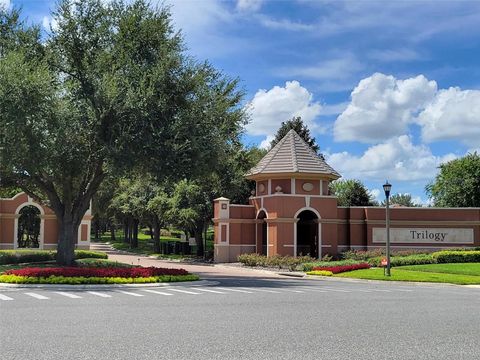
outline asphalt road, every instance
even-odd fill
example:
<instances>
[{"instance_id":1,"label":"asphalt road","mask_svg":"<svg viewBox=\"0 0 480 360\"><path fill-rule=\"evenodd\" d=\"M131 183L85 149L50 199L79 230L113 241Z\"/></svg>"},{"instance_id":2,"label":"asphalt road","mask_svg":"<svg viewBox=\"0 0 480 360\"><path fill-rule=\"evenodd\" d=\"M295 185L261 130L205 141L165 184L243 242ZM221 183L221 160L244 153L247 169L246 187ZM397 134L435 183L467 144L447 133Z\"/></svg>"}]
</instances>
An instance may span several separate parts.
<instances>
[{"instance_id":1,"label":"asphalt road","mask_svg":"<svg viewBox=\"0 0 480 360\"><path fill-rule=\"evenodd\" d=\"M84 359L347 359L480 359L480 289L445 286L426 286L362 283L292 279L223 278L218 285L200 287L192 286L178 286L156 289L91 290L68 290L18 289L0 290L0 356L1 360Z\"/></svg>"}]
</instances>

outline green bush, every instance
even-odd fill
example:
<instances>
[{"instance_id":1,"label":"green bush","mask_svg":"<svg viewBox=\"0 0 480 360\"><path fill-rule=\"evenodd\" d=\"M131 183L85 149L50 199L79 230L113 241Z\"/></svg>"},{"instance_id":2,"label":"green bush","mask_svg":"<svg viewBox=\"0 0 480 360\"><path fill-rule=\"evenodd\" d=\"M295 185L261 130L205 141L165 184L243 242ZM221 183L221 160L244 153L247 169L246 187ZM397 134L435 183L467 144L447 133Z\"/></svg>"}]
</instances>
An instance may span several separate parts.
<instances>
[{"instance_id":1,"label":"green bush","mask_svg":"<svg viewBox=\"0 0 480 360\"><path fill-rule=\"evenodd\" d=\"M20 250L0 250L0 265L42 262L51 261L55 260L56 252L47 250ZM102 259L107 259L108 255L104 253L84 250L75 250L75 259L93 258Z\"/></svg>"},{"instance_id":2,"label":"green bush","mask_svg":"<svg viewBox=\"0 0 480 360\"><path fill-rule=\"evenodd\" d=\"M375 249L373 250L350 250L342 253L342 259L358 260L363 261L367 261L373 258L380 258L385 256L385 249ZM427 254L430 252L419 250L410 249L408 250L396 250L391 252L392 256L398 257L402 257L416 255L422 255Z\"/></svg>"},{"instance_id":3,"label":"green bush","mask_svg":"<svg viewBox=\"0 0 480 360\"><path fill-rule=\"evenodd\" d=\"M239 255L238 260L240 262L246 266L257 267L255 266L262 267L275 268L284 269L288 269L292 271L297 269L300 265L306 262L310 262L316 259L306 256L299 257L285 256L278 256L278 255L269 257L253 253L251 254L245 254Z\"/></svg>"},{"instance_id":4,"label":"green bush","mask_svg":"<svg viewBox=\"0 0 480 360\"><path fill-rule=\"evenodd\" d=\"M309 262L301 264L298 268L300 270L306 272L313 271L311 270L315 267L324 267L329 266L327 267L336 266L351 265L359 263L359 261L353 260L341 260L339 261L321 261Z\"/></svg>"},{"instance_id":5,"label":"green bush","mask_svg":"<svg viewBox=\"0 0 480 360\"><path fill-rule=\"evenodd\" d=\"M403 256L392 256L390 262L392 267L398 266L417 265L429 264L436 263L436 261L431 254L413 254L415 255ZM375 267L379 267L382 259L385 257L380 255L379 257L371 258L367 260L370 265Z\"/></svg>"},{"instance_id":6,"label":"green bush","mask_svg":"<svg viewBox=\"0 0 480 360\"><path fill-rule=\"evenodd\" d=\"M87 258L85 259L80 259L76 261L76 264L81 267L130 267L134 267L134 265L112 261L104 259Z\"/></svg>"},{"instance_id":7,"label":"green bush","mask_svg":"<svg viewBox=\"0 0 480 360\"><path fill-rule=\"evenodd\" d=\"M439 251L432 254L433 258L435 259L437 263L469 263L480 262L480 251L476 250L442 250L444 251Z\"/></svg>"}]
</instances>

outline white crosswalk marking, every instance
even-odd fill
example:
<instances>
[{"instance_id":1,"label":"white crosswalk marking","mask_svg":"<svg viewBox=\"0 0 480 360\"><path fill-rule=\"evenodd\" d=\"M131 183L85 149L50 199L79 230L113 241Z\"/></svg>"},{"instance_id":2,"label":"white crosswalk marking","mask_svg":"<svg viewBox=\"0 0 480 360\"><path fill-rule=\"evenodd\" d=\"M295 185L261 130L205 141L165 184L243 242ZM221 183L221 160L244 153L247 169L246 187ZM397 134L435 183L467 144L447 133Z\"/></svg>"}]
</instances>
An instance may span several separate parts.
<instances>
[{"instance_id":1,"label":"white crosswalk marking","mask_svg":"<svg viewBox=\"0 0 480 360\"><path fill-rule=\"evenodd\" d=\"M174 294L164 292L155 290L145 289L143 291L156 294L168 296L173 296Z\"/></svg>"},{"instance_id":2,"label":"white crosswalk marking","mask_svg":"<svg viewBox=\"0 0 480 360\"><path fill-rule=\"evenodd\" d=\"M323 288L330 291L341 292L348 293L352 291L348 290L340 289L335 288L325 287Z\"/></svg>"},{"instance_id":3,"label":"white crosswalk marking","mask_svg":"<svg viewBox=\"0 0 480 360\"><path fill-rule=\"evenodd\" d=\"M28 293L24 293L24 294L40 300L46 300L50 298L47 297L36 293L26 292Z\"/></svg>"},{"instance_id":4,"label":"white crosswalk marking","mask_svg":"<svg viewBox=\"0 0 480 360\"><path fill-rule=\"evenodd\" d=\"M197 288L194 288L195 290L200 291L212 293L221 294L227 294L224 292L222 292L214 290L209 289L199 288L195 287Z\"/></svg>"},{"instance_id":5,"label":"white crosswalk marking","mask_svg":"<svg viewBox=\"0 0 480 360\"><path fill-rule=\"evenodd\" d=\"M142 297L145 295L136 293L126 291L118 290L114 290L117 292L132 296L138 297Z\"/></svg>"},{"instance_id":6,"label":"white crosswalk marking","mask_svg":"<svg viewBox=\"0 0 480 360\"><path fill-rule=\"evenodd\" d=\"M60 295L74 299L78 299L82 298L82 297L72 293L64 292L54 292Z\"/></svg>"},{"instance_id":7,"label":"white crosswalk marking","mask_svg":"<svg viewBox=\"0 0 480 360\"><path fill-rule=\"evenodd\" d=\"M277 293L277 294L281 292L278 291L270 290L258 288L252 288L242 287L241 289L252 291L266 292L269 293Z\"/></svg>"},{"instance_id":8,"label":"white crosswalk marking","mask_svg":"<svg viewBox=\"0 0 480 360\"><path fill-rule=\"evenodd\" d=\"M254 292L238 289L234 289L221 287L217 287L217 289L228 291L238 292L243 293L247 293L251 294Z\"/></svg>"},{"instance_id":9,"label":"white crosswalk marking","mask_svg":"<svg viewBox=\"0 0 480 360\"><path fill-rule=\"evenodd\" d=\"M108 298L113 297L111 295L98 292L92 291L87 291L87 293L97 296L105 298Z\"/></svg>"},{"instance_id":10,"label":"white crosswalk marking","mask_svg":"<svg viewBox=\"0 0 480 360\"><path fill-rule=\"evenodd\" d=\"M0 300L9 301L14 299L12 298L11 298L5 295L1 294L0 295Z\"/></svg>"},{"instance_id":11,"label":"white crosswalk marking","mask_svg":"<svg viewBox=\"0 0 480 360\"><path fill-rule=\"evenodd\" d=\"M173 289L169 288L168 291L173 291L183 293L194 295L198 295L201 294L201 293L190 291L178 289Z\"/></svg>"}]
</instances>

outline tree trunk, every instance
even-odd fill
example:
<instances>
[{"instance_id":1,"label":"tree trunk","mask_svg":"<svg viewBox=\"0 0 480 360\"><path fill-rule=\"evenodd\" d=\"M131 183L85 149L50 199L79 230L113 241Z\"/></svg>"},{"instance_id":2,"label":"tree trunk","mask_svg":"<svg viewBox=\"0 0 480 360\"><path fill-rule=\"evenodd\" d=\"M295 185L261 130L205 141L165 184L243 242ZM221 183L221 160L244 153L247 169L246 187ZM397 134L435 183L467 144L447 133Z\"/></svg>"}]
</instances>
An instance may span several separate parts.
<instances>
[{"instance_id":1,"label":"tree trunk","mask_svg":"<svg viewBox=\"0 0 480 360\"><path fill-rule=\"evenodd\" d=\"M124 220L124 242L126 243L130 243L129 236L129 220L128 218Z\"/></svg>"},{"instance_id":2,"label":"tree trunk","mask_svg":"<svg viewBox=\"0 0 480 360\"><path fill-rule=\"evenodd\" d=\"M139 224L139 220L137 219L132 219L133 224L131 234L132 235L130 244L131 244L130 248L138 248L138 236Z\"/></svg>"},{"instance_id":3,"label":"tree trunk","mask_svg":"<svg viewBox=\"0 0 480 360\"><path fill-rule=\"evenodd\" d=\"M94 221L95 227L95 240L98 241L99 241L100 237L100 224L98 220L96 220Z\"/></svg>"},{"instance_id":4,"label":"tree trunk","mask_svg":"<svg viewBox=\"0 0 480 360\"><path fill-rule=\"evenodd\" d=\"M197 225L196 230L195 228L194 234L196 242L197 248L197 256L203 256L204 254L204 246L203 241L202 230L203 226L201 226Z\"/></svg>"},{"instance_id":5,"label":"tree trunk","mask_svg":"<svg viewBox=\"0 0 480 360\"><path fill-rule=\"evenodd\" d=\"M154 215L156 216L153 216L152 225L153 242L154 248L154 253L158 254L161 252L160 245L160 222L158 216Z\"/></svg>"},{"instance_id":6,"label":"tree trunk","mask_svg":"<svg viewBox=\"0 0 480 360\"><path fill-rule=\"evenodd\" d=\"M65 216L61 217L57 216L59 227L58 241L56 258L57 264L69 266L74 265L75 257L75 253L74 253L76 241L78 236L78 230L79 224L75 224L71 217L63 215Z\"/></svg>"},{"instance_id":7,"label":"tree trunk","mask_svg":"<svg viewBox=\"0 0 480 360\"><path fill-rule=\"evenodd\" d=\"M149 227L149 232L150 234L151 240L154 240L153 230L153 226L151 224L147 226Z\"/></svg>"},{"instance_id":8,"label":"tree trunk","mask_svg":"<svg viewBox=\"0 0 480 360\"><path fill-rule=\"evenodd\" d=\"M115 227L112 222L110 225L111 240L112 242L116 242L115 229Z\"/></svg>"}]
</instances>

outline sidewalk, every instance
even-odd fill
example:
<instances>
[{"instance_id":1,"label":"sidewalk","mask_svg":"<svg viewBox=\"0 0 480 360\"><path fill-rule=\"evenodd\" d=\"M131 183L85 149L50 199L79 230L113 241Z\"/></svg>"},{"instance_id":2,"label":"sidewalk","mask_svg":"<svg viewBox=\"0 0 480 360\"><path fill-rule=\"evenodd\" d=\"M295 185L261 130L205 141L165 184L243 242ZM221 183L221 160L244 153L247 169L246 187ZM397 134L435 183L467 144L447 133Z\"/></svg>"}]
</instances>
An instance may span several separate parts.
<instances>
[{"instance_id":1,"label":"sidewalk","mask_svg":"<svg viewBox=\"0 0 480 360\"><path fill-rule=\"evenodd\" d=\"M109 260L135 265L147 267L158 267L179 269L180 268L187 270L189 272L197 274L203 279L229 278L242 277L261 278L265 279L270 278L275 279L284 278L286 277L274 272L250 269L219 264L192 264L177 262L166 261L153 258L124 252L113 249L109 244L92 243L90 249L93 251L99 251L107 253Z\"/></svg>"}]
</instances>

